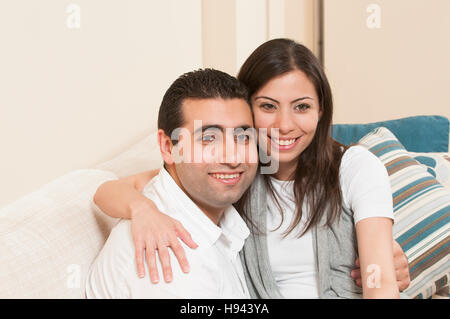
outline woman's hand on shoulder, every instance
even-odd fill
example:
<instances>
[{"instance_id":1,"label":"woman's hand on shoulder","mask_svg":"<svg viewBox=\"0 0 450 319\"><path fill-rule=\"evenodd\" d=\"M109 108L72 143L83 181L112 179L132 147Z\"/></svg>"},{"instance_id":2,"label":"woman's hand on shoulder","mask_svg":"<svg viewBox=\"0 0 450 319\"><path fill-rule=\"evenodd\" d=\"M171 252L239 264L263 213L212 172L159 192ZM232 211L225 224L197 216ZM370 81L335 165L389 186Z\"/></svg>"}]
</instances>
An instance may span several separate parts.
<instances>
[{"instance_id":1,"label":"woman's hand on shoulder","mask_svg":"<svg viewBox=\"0 0 450 319\"><path fill-rule=\"evenodd\" d=\"M131 224L131 230L135 247L135 251L138 274L141 278L145 276L144 257L145 256L149 270L150 278L153 283L159 282L159 275L156 260L156 251L158 251L159 258L162 268L165 281L169 283L172 279L172 271L168 248L172 249L184 273L189 272L189 264L186 257L185 252L179 240L180 238L189 248L197 248L198 246L192 239L190 234L179 221L159 211L156 205L152 202L147 202L146 204L132 209Z\"/></svg>"}]
</instances>

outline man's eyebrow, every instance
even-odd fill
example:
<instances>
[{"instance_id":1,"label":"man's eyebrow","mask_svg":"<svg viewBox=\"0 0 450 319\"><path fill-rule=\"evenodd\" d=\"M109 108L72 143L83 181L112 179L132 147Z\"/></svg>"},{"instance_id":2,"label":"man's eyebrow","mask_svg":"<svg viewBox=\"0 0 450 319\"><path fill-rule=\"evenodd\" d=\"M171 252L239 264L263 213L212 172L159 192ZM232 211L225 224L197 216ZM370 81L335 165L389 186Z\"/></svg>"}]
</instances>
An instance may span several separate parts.
<instances>
[{"instance_id":1,"label":"man's eyebrow","mask_svg":"<svg viewBox=\"0 0 450 319\"><path fill-rule=\"evenodd\" d=\"M270 100L274 102L278 103L280 102L275 99L265 96L257 96L259 97L255 97L255 101L256 100L260 98L262 98ZM314 99L308 96L304 96L306 97L301 97L294 100L289 103L294 103L298 101L303 101L301 100L309 99L314 100Z\"/></svg>"},{"instance_id":2,"label":"man's eyebrow","mask_svg":"<svg viewBox=\"0 0 450 319\"><path fill-rule=\"evenodd\" d=\"M209 129L223 130L223 127L219 125L213 124L209 125L207 125L199 127L194 133L195 134L200 133L198 132L203 132Z\"/></svg>"},{"instance_id":3,"label":"man's eyebrow","mask_svg":"<svg viewBox=\"0 0 450 319\"><path fill-rule=\"evenodd\" d=\"M252 129L253 127L249 125L242 125L233 129L236 130L241 129L243 130Z\"/></svg>"},{"instance_id":4,"label":"man's eyebrow","mask_svg":"<svg viewBox=\"0 0 450 319\"><path fill-rule=\"evenodd\" d=\"M212 124L210 125L206 125L199 128L194 132L194 134L198 134L199 132L203 132L210 129L219 130L223 132L227 129L221 125L216 124ZM254 128L253 127L247 124L246 124L236 127L232 128L234 131L239 130L246 130L252 128Z\"/></svg>"}]
</instances>

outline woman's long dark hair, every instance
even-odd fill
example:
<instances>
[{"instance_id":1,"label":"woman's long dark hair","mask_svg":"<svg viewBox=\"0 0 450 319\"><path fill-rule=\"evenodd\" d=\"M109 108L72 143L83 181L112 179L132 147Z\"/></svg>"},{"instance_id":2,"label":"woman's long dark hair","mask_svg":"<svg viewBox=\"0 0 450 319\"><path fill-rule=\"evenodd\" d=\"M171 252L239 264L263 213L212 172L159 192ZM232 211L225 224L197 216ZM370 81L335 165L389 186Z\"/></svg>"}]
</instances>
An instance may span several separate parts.
<instances>
[{"instance_id":1,"label":"woman's long dark hair","mask_svg":"<svg viewBox=\"0 0 450 319\"><path fill-rule=\"evenodd\" d=\"M340 186L339 169L343 153L346 148L341 144L333 140L330 133L333 109L333 105L331 89L321 64L311 51L304 46L289 39L275 39L262 44L250 55L241 68L237 78L249 88L249 99L269 81L276 77L297 69L305 73L314 86L319 100L319 105L322 112L315 135L312 141L299 157L297 167L294 174L294 191L296 203L296 212L290 227L286 230L285 235L289 234L300 222L304 213L302 209L304 202L309 208L309 213L300 236L312 227L319 223L324 214L328 214L326 221L328 226L340 215L342 204L342 194ZM251 216L245 212L248 201L249 192L246 192L242 198L234 205L245 216ZM263 175L269 193L275 200L280 210L283 222L284 216L276 196L268 175Z\"/></svg>"}]
</instances>

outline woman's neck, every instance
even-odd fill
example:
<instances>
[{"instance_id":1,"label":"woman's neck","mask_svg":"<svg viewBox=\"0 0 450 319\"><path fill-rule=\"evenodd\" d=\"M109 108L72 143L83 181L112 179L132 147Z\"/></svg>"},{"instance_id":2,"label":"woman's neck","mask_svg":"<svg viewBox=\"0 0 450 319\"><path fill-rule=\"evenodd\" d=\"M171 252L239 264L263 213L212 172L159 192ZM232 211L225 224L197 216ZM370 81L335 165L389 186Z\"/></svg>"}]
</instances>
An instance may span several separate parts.
<instances>
[{"instance_id":1,"label":"woman's neck","mask_svg":"<svg viewBox=\"0 0 450 319\"><path fill-rule=\"evenodd\" d=\"M276 178L276 179L284 181L293 180L295 175L295 171L297 167L297 161L291 161L293 162L283 163L279 163L279 167L277 173L273 174L272 177Z\"/></svg>"}]
</instances>

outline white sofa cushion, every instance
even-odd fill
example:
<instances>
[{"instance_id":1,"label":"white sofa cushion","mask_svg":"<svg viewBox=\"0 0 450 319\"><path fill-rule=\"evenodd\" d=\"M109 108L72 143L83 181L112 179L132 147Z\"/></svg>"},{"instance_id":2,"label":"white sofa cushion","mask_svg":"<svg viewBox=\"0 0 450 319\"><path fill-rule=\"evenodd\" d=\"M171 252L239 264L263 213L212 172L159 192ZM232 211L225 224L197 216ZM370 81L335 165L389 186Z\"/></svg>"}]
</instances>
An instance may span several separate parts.
<instances>
[{"instance_id":1,"label":"white sofa cushion","mask_svg":"<svg viewBox=\"0 0 450 319\"><path fill-rule=\"evenodd\" d=\"M112 159L96 166L96 169L104 170L113 172L120 178L141 172L162 167L163 162L157 140L157 134L156 132L149 135L132 146L128 149Z\"/></svg>"},{"instance_id":2,"label":"white sofa cushion","mask_svg":"<svg viewBox=\"0 0 450 319\"><path fill-rule=\"evenodd\" d=\"M99 185L108 180L118 179L114 173L99 170L90 169L74 171L55 180L15 202L0 209L0 298L84 298L85 279L91 264L103 245L111 230L118 220L109 217L99 211L92 200L94 194Z\"/></svg>"}]
</instances>

